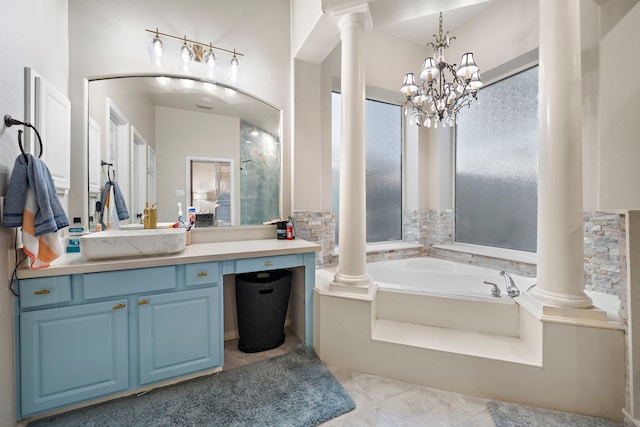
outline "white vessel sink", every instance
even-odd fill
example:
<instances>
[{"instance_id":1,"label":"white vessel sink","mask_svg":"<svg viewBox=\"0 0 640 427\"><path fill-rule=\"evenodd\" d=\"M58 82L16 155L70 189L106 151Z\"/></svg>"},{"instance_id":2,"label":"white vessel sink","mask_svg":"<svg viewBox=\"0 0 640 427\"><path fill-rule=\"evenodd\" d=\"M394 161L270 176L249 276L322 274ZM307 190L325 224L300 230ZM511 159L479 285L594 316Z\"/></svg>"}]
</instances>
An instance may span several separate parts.
<instances>
[{"instance_id":1,"label":"white vessel sink","mask_svg":"<svg viewBox=\"0 0 640 427\"><path fill-rule=\"evenodd\" d=\"M110 259L147 256L167 255L182 251L185 245L186 235L186 228L162 228L161 229L133 230L109 230L92 233L80 237L80 248L82 256L88 259Z\"/></svg>"}]
</instances>

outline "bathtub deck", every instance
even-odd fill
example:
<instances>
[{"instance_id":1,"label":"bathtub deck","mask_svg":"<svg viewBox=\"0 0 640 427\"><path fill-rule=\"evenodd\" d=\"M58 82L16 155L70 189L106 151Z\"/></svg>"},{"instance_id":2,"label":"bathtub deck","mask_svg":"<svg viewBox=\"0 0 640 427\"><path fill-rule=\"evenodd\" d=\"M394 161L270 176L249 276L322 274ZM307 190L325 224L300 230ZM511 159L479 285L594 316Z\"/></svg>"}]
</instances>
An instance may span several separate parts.
<instances>
[{"instance_id":1,"label":"bathtub deck","mask_svg":"<svg viewBox=\"0 0 640 427\"><path fill-rule=\"evenodd\" d=\"M376 319L372 335L372 341L384 342L431 350L515 363L524 365L542 367L542 356L536 352L523 340L517 337L491 334L474 331L430 326L384 319Z\"/></svg>"}]
</instances>

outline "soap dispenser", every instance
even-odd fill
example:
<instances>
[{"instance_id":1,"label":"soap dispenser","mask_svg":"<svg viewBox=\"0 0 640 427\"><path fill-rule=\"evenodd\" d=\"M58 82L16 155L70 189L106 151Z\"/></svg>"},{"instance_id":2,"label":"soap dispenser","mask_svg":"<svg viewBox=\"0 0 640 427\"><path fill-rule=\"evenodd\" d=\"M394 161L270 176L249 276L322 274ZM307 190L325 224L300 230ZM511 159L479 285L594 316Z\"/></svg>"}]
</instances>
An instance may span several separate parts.
<instances>
[{"instance_id":1,"label":"soap dispenser","mask_svg":"<svg viewBox=\"0 0 640 427\"><path fill-rule=\"evenodd\" d=\"M145 207L143 213L143 217L144 229L150 229L151 227L151 220L150 211L149 207L148 202L145 202Z\"/></svg>"}]
</instances>

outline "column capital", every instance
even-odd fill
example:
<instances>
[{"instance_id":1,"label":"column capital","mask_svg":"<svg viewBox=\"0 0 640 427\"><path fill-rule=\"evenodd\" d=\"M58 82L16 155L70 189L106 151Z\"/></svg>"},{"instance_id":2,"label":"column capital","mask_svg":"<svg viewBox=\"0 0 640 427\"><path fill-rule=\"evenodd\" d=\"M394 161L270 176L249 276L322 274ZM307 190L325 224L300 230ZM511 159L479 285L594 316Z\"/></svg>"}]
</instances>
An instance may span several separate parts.
<instances>
[{"instance_id":1,"label":"column capital","mask_svg":"<svg viewBox=\"0 0 640 427\"><path fill-rule=\"evenodd\" d=\"M353 25L359 25L366 31L371 30L373 26L372 20L368 4L368 2L359 2L357 3L351 3L335 7L331 10L341 32Z\"/></svg>"}]
</instances>

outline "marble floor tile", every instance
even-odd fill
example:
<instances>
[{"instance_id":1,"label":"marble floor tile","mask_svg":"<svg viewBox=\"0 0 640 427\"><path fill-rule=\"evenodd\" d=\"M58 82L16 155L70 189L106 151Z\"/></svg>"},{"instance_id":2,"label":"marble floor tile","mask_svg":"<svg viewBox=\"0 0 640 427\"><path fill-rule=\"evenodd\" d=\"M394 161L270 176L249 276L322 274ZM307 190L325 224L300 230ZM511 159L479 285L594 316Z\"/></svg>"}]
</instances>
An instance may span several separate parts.
<instances>
[{"instance_id":1,"label":"marble floor tile","mask_svg":"<svg viewBox=\"0 0 640 427\"><path fill-rule=\"evenodd\" d=\"M323 423L322 427L358 427L362 426L397 427L424 426L429 427L496 427L486 407L486 400L448 391L440 390L341 368L326 366L356 402L356 410ZM224 344L224 370L232 369L279 355L287 353L300 344L301 340L290 331L286 331L285 343L277 348L257 353L244 353L238 350L238 338L226 340Z\"/></svg>"},{"instance_id":2,"label":"marble floor tile","mask_svg":"<svg viewBox=\"0 0 640 427\"><path fill-rule=\"evenodd\" d=\"M485 410L474 416L464 421L455 427L496 427L492 417L487 408Z\"/></svg>"},{"instance_id":3,"label":"marble floor tile","mask_svg":"<svg viewBox=\"0 0 640 427\"><path fill-rule=\"evenodd\" d=\"M407 426L412 425L418 426L422 425L435 427L440 426L444 427L455 426L487 409L486 400L451 392L420 386L411 389L377 404L379 409L393 420Z\"/></svg>"}]
</instances>

